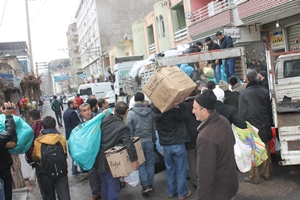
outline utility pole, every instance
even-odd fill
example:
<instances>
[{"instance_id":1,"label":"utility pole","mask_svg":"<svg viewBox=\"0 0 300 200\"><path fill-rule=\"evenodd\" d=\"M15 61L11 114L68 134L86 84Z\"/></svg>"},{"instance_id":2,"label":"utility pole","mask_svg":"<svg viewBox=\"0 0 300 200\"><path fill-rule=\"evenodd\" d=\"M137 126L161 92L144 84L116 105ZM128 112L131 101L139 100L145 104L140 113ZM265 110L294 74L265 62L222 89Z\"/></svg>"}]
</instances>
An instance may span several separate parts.
<instances>
[{"instance_id":1,"label":"utility pole","mask_svg":"<svg viewBox=\"0 0 300 200\"><path fill-rule=\"evenodd\" d=\"M28 40L28 44L30 56L30 66L31 72L34 72L33 62L33 58L32 49L31 40L30 25L29 20L28 5L27 0L25 0L26 12L27 28Z\"/></svg>"}]
</instances>

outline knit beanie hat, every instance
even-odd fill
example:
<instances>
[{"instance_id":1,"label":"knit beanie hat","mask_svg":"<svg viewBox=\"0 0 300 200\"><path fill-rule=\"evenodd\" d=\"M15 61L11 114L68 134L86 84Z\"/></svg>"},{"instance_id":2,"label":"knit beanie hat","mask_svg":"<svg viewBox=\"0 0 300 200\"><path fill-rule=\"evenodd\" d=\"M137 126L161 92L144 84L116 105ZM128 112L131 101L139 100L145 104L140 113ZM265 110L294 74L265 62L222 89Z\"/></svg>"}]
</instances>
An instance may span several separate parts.
<instances>
[{"instance_id":1,"label":"knit beanie hat","mask_svg":"<svg viewBox=\"0 0 300 200\"><path fill-rule=\"evenodd\" d=\"M265 71L261 71L258 73L262 76L266 78L267 76L267 72Z\"/></svg>"},{"instance_id":2,"label":"knit beanie hat","mask_svg":"<svg viewBox=\"0 0 300 200\"><path fill-rule=\"evenodd\" d=\"M93 98L90 98L85 102L89 104L91 109L95 107L97 103L97 100Z\"/></svg>"},{"instance_id":3,"label":"knit beanie hat","mask_svg":"<svg viewBox=\"0 0 300 200\"><path fill-rule=\"evenodd\" d=\"M220 80L219 84L219 88L223 90L224 91L229 90L229 88L228 83L222 80Z\"/></svg>"},{"instance_id":4,"label":"knit beanie hat","mask_svg":"<svg viewBox=\"0 0 300 200\"><path fill-rule=\"evenodd\" d=\"M205 108L209 110L213 110L215 106L216 98L216 97L212 90L205 90L202 94L198 95L195 100L200 106Z\"/></svg>"},{"instance_id":5,"label":"knit beanie hat","mask_svg":"<svg viewBox=\"0 0 300 200\"><path fill-rule=\"evenodd\" d=\"M214 90L213 88L214 95L215 93L216 98L218 101L222 101L223 103L223 99L225 95L225 94L223 90L219 88L215 88Z\"/></svg>"}]
</instances>

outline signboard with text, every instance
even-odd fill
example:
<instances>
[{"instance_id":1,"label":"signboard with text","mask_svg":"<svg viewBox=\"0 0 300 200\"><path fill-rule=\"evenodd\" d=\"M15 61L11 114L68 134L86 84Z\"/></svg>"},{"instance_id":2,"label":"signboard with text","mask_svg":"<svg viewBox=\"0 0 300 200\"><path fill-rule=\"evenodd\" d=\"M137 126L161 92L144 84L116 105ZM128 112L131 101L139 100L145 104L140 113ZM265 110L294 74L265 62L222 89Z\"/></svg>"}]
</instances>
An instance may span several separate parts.
<instances>
[{"instance_id":1,"label":"signboard with text","mask_svg":"<svg viewBox=\"0 0 300 200\"><path fill-rule=\"evenodd\" d=\"M271 46L272 49L275 50L279 49L283 49L285 48L285 44L284 35L283 31L281 27L277 27L279 28L274 28L269 30L269 38Z\"/></svg>"},{"instance_id":2,"label":"signboard with text","mask_svg":"<svg viewBox=\"0 0 300 200\"><path fill-rule=\"evenodd\" d=\"M231 36L231 38L239 38L241 37L240 30L239 28L224 28L224 35L229 36Z\"/></svg>"}]
</instances>

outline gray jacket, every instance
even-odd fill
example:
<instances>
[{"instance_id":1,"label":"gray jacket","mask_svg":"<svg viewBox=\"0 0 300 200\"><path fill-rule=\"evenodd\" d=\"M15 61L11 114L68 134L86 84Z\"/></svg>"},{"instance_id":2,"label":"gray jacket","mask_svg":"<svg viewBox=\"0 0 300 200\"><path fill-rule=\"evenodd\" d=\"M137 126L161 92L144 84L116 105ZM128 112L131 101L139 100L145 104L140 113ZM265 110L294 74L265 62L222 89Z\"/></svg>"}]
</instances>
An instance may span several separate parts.
<instances>
[{"instance_id":1,"label":"gray jacket","mask_svg":"<svg viewBox=\"0 0 300 200\"><path fill-rule=\"evenodd\" d=\"M151 108L147 107L141 102L137 102L134 106L128 113L126 122L129 128L130 128L130 132L131 136L135 137L139 137L141 142L147 142L151 141L155 143L156 139L155 130L155 124Z\"/></svg>"}]
</instances>

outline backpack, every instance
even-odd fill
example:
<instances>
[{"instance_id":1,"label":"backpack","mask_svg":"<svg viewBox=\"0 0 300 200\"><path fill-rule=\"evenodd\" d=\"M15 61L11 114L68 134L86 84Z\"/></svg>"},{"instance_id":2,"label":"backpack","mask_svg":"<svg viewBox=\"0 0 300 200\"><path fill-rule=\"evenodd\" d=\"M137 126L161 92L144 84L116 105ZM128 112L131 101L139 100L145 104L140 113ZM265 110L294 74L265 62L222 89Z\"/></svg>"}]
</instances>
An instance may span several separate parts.
<instances>
[{"instance_id":1,"label":"backpack","mask_svg":"<svg viewBox=\"0 0 300 200\"><path fill-rule=\"evenodd\" d=\"M42 169L44 173L49 179L54 180L55 180L64 176L67 175L67 165L66 156L63 150L63 148L60 142L55 143L57 144L52 145L46 144L42 144L41 151L42 159L41 163Z\"/></svg>"}]
</instances>

